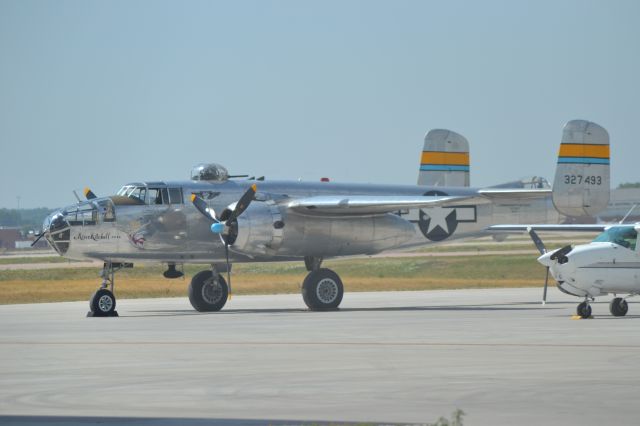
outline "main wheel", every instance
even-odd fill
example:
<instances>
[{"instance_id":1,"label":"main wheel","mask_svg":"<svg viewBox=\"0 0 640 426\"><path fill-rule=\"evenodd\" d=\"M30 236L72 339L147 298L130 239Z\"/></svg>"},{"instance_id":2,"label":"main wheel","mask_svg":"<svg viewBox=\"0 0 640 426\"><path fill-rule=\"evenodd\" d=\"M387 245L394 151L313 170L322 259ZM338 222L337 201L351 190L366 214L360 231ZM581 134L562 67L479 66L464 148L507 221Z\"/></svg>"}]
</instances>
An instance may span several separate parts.
<instances>
[{"instance_id":1,"label":"main wheel","mask_svg":"<svg viewBox=\"0 0 640 426\"><path fill-rule=\"evenodd\" d=\"M578 315L584 319L588 318L591 316L592 310L591 306L586 302L583 302L578 305L577 310L577 315Z\"/></svg>"},{"instance_id":2,"label":"main wheel","mask_svg":"<svg viewBox=\"0 0 640 426\"><path fill-rule=\"evenodd\" d=\"M609 306L611 314L614 316L625 316L628 311L628 303L622 298L616 297L611 301Z\"/></svg>"},{"instance_id":3,"label":"main wheel","mask_svg":"<svg viewBox=\"0 0 640 426\"><path fill-rule=\"evenodd\" d=\"M110 316L114 313L116 305L116 299L113 293L107 289L103 288L98 290L91 296L89 303L91 312L93 312L94 316Z\"/></svg>"},{"instance_id":4,"label":"main wheel","mask_svg":"<svg viewBox=\"0 0 640 426\"><path fill-rule=\"evenodd\" d=\"M211 270L206 270L198 273L193 277L190 284L188 293L190 302L195 309L200 312L204 312L219 311L226 303L228 295L228 286L223 277L218 274L215 278Z\"/></svg>"},{"instance_id":5,"label":"main wheel","mask_svg":"<svg viewBox=\"0 0 640 426\"><path fill-rule=\"evenodd\" d=\"M339 276L331 270L322 268L309 272L304 281L302 287L302 294L305 304L312 310L327 310L336 309L341 303L343 296L343 285Z\"/></svg>"}]
</instances>

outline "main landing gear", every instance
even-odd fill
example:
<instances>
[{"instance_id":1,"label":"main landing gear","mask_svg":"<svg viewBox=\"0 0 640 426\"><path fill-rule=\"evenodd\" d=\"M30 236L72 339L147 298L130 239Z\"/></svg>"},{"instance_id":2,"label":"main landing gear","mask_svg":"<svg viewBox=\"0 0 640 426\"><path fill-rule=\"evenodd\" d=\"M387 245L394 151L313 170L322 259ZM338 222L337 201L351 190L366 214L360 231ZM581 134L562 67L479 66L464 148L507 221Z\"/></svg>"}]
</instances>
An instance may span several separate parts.
<instances>
[{"instance_id":1,"label":"main landing gear","mask_svg":"<svg viewBox=\"0 0 640 426\"><path fill-rule=\"evenodd\" d=\"M322 262L322 258L314 257L305 257L305 264L309 272L302 284L301 289L303 300L310 310L317 311L336 310L341 303L344 293L343 284L339 276L332 270L320 267ZM213 266L212 269L199 272L192 278L188 292L190 302L194 309L200 312L212 312L221 310L226 303L229 292L229 287L225 278Z\"/></svg>"},{"instance_id":2,"label":"main landing gear","mask_svg":"<svg viewBox=\"0 0 640 426\"><path fill-rule=\"evenodd\" d=\"M302 286L302 292L303 300L310 310L316 311L331 310L337 309L342 300L344 291L342 282L339 276L333 271L329 269L321 268L322 258L312 257L305 257L305 264L309 273L304 280Z\"/></svg>"},{"instance_id":3,"label":"main landing gear","mask_svg":"<svg viewBox=\"0 0 640 426\"><path fill-rule=\"evenodd\" d=\"M226 303L229 292L229 288L227 283L221 274L220 275L214 267L213 269L199 272L192 278L188 292L190 302L195 309L200 312L208 312L219 311Z\"/></svg>"},{"instance_id":4,"label":"main landing gear","mask_svg":"<svg viewBox=\"0 0 640 426\"><path fill-rule=\"evenodd\" d=\"M87 317L117 317L118 315L116 309L116 299L114 294L115 278L115 272L124 268L130 268L134 265L130 263L117 263L105 262L100 275L103 279L101 286L91 297L89 301L90 310L87 314Z\"/></svg>"},{"instance_id":5,"label":"main landing gear","mask_svg":"<svg viewBox=\"0 0 640 426\"><path fill-rule=\"evenodd\" d=\"M628 304L624 298L616 297L610 303L609 307L610 311L613 316L625 316L628 311Z\"/></svg>"}]
</instances>

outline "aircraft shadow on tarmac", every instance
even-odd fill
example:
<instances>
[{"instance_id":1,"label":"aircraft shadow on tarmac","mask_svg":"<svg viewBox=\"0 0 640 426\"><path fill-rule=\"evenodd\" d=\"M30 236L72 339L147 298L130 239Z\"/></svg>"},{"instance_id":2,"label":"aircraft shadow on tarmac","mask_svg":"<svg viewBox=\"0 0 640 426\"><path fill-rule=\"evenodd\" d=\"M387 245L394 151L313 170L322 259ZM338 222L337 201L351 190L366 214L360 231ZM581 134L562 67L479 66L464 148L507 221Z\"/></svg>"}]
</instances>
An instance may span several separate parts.
<instances>
[{"instance_id":1,"label":"aircraft shadow on tarmac","mask_svg":"<svg viewBox=\"0 0 640 426\"><path fill-rule=\"evenodd\" d=\"M413 306L342 308L328 312L341 313L352 312L399 312L422 311L516 311L537 310L541 309L540 302L519 302L517 303L453 305ZM197 312L189 309L181 310L131 310L132 315L120 314L121 317L138 317L171 316L206 315L267 314L289 314L293 313L316 314L326 314L327 312L311 311L307 309L287 308L266 308L262 309L227 309L216 312ZM551 302L543 309L551 310L565 309L566 302ZM563 305L556 307L550 307L551 304Z\"/></svg>"}]
</instances>

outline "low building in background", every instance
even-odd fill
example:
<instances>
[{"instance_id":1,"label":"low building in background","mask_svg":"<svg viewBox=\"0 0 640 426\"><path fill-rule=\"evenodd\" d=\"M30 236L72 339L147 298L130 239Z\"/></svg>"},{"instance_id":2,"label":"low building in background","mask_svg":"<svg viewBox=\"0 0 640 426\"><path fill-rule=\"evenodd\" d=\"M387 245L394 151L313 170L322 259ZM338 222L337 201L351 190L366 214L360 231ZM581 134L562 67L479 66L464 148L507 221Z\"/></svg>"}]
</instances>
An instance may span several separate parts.
<instances>
[{"instance_id":1,"label":"low building in background","mask_svg":"<svg viewBox=\"0 0 640 426\"><path fill-rule=\"evenodd\" d=\"M22 234L18 228L14 228L2 227L0 230L0 249L11 250L15 249L17 241L23 240Z\"/></svg>"}]
</instances>

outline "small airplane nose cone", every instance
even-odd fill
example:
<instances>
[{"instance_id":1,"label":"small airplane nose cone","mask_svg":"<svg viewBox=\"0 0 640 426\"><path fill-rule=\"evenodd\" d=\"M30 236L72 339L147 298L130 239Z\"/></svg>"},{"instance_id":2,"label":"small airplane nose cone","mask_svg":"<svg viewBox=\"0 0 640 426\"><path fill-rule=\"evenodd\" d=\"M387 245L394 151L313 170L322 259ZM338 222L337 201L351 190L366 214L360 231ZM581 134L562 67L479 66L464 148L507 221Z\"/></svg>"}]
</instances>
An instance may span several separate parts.
<instances>
[{"instance_id":1,"label":"small airplane nose cone","mask_svg":"<svg viewBox=\"0 0 640 426\"><path fill-rule=\"evenodd\" d=\"M215 234L221 234L224 230L224 225L225 224L218 222L211 224L211 232Z\"/></svg>"},{"instance_id":2,"label":"small airplane nose cone","mask_svg":"<svg viewBox=\"0 0 640 426\"><path fill-rule=\"evenodd\" d=\"M542 255L537 259L539 263L547 267L551 267L552 265L556 263L556 261L551 259L552 254L556 251L552 251L546 253Z\"/></svg>"}]
</instances>

